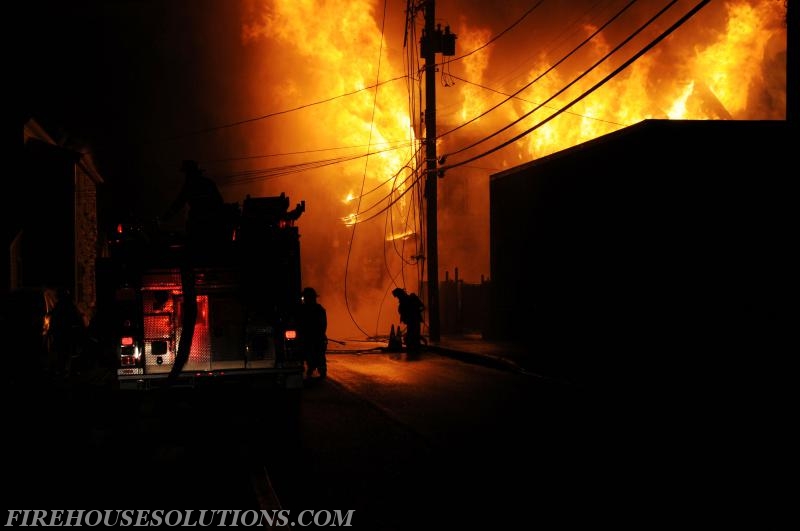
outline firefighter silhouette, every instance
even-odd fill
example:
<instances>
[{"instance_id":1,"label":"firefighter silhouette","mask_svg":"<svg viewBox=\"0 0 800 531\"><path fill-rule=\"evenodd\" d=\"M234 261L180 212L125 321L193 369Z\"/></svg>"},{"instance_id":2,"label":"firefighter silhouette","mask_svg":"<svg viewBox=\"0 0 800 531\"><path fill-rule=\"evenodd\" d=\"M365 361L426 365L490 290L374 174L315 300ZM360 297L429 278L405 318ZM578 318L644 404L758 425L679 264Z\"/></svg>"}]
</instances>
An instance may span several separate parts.
<instances>
[{"instance_id":1,"label":"firefighter silhouette","mask_svg":"<svg viewBox=\"0 0 800 531\"><path fill-rule=\"evenodd\" d=\"M325 308L317 301L318 295L314 288L306 287L302 293L302 303L299 309L299 334L301 339L306 360L306 375L311 378L316 370L320 377L325 378L327 374L326 352L327 348L327 316Z\"/></svg>"},{"instance_id":2,"label":"firefighter silhouette","mask_svg":"<svg viewBox=\"0 0 800 531\"><path fill-rule=\"evenodd\" d=\"M404 338L406 347L407 359L412 360L418 358L421 350L421 333L422 313L425 307L420 298L414 293L408 293L402 288L397 287L392 291L392 295L398 299L398 312L400 317L400 321L406 325L406 330Z\"/></svg>"},{"instance_id":3,"label":"firefighter silhouette","mask_svg":"<svg viewBox=\"0 0 800 531\"><path fill-rule=\"evenodd\" d=\"M180 170L186 175L182 188L165 213L162 219L167 220L188 206L185 229L186 239L183 256L180 264L183 301L182 332L174 363L167 379L167 385L171 385L178 377L189 357L197 314L195 275L194 267L198 261L206 260L214 256L214 250L226 240L225 203L214 181L206 176L195 160L183 160Z\"/></svg>"},{"instance_id":4,"label":"firefighter silhouette","mask_svg":"<svg viewBox=\"0 0 800 531\"><path fill-rule=\"evenodd\" d=\"M57 301L48 316L48 323L47 332L50 352L53 359L55 373L61 375L69 375L73 366L73 361L82 354L86 333L86 327L83 316L76 306L69 290L60 287L57 291Z\"/></svg>"},{"instance_id":5,"label":"firefighter silhouette","mask_svg":"<svg viewBox=\"0 0 800 531\"><path fill-rule=\"evenodd\" d=\"M185 229L187 246L194 251L198 251L211 244L220 242L224 238L225 220L225 204L222 196L215 182L204 174L204 172L195 160L184 160L181 166L181 171L185 174L185 179L181 189L161 219L168 220L188 206Z\"/></svg>"}]
</instances>

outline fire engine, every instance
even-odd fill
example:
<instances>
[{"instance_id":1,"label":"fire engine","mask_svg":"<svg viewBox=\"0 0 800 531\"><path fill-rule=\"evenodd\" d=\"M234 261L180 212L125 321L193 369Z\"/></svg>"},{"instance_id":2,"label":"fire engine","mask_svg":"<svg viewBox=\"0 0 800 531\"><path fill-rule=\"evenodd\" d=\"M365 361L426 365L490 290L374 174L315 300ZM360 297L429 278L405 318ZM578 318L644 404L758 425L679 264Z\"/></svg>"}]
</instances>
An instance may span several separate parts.
<instances>
[{"instance_id":1,"label":"fire engine","mask_svg":"<svg viewBox=\"0 0 800 531\"><path fill-rule=\"evenodd\" d=\"M106 341L120 389L142 390L176 384L196 386L212 382L238 382L245 380L287 389L300 389L303 383L303 357L296 326L296 313L301 291L301 277L299 233L295 222L305 210L304 200L289 211L289 198L282 192L280 196L246 197L243 203L226 203L226 214L220 224L222 239L209 236L206 247L200 250L188 247L185 233L160 230L135 223L119 223L110 232L107 255L98 262L98 315L107 334Z\"/></svg>"}]
</instances>

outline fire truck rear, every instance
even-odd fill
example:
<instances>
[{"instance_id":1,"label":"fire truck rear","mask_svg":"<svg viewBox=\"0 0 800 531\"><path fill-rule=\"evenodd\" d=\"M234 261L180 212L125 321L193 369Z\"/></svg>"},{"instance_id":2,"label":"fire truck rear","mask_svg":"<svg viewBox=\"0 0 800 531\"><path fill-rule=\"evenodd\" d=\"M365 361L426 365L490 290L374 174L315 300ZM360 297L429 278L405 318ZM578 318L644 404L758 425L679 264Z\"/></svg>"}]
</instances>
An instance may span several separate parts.
<instances>
[{"instance_id":1,"label":"fire truck rear","mask_svg":"<svg viewBox=\"0 0 800 531\"><path fill-rule=\"evenodd\" d=\"M137 224L119 223L108 240L108 255L98 266L98 312L107 335L108 350L120 389L146 389L176 384L197 386L206 383L246 382L288 389L301 389L303 370L302 338L297 336L296 315L301 289L299 232L294 223L305 210L305 202L301 202L290 212L288 196L282 195L266 197L246 197L242 204L229 204L220 228L224 237L215 242L210 238L205 252L190 252L182 234L145 229Z\"/></svg>"}]
</instances>

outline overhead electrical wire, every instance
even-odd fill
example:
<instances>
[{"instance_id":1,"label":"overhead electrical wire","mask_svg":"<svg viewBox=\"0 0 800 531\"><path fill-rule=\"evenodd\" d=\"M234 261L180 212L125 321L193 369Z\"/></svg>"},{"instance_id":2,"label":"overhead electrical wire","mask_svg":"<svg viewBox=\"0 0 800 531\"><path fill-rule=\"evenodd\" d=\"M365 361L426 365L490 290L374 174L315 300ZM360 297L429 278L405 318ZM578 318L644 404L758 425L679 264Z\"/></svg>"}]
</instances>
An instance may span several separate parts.
<instances>
[{"instance_id":1,"label":"overhead electrical wire","mask_svg":"<svg viewBox=\"0 0 800 531\"><path fill-rule=\"evenodd\" d=\"M419 71L419 67L411 68L413 61L418 65L416 50L414 47L407 47L408 51L409 62L406 75L397 77L379 82L363 88L334 96L317 101L287 109L255 117L219 125L192 131L179 135L167 138L166 140L170 140L179 139L184 137L238 126L274 117L332 101L337 99L356 94L365 90L375 89L381 85L402 79L406 79L407 82L417 81L417 87L421 87L421 80L416 78L410 74L410 72ZM530 8L518 19L508 27L478 48L455 59L461 59L470 55L492 43L522 21L529 14L543 3L540 1ZM421 94L421 88L418 98L409 97L412 120L417 116L415 101L422 99ZM407 30L412 32L412 37L411 42L416 42L416 38L415 27L413 23L409 23L408 9L406 14ZM250 158L259 158L273 156L273 155L256 156L214 160L216 162L234 160L246 160ZM319 162L319 166L323 166L337 162L327 160ZM314 169L316 165L310 164L307 169ZM441 135L448 134L454 130L449 130ZM415 91L409 89L408 93L411 94ZM279 172L276 176L283 175L283 172ZM408 1L408 6L411 6L412 2ZM304 169L299 169L296 171L304 171ZM407 37L404 44L408 42ZM343 163L348 160L342 160ZM273 175L267 175L268 178ZM462 127L467 124L462 124ZM295 173L291 171L288 173Z\"/></svg>"},{"instance_id":2,"label":"overhead electrical wire","mask_svg":"<svg viewBox=\"0 0 800 531\"><path fill-rule=\"evenodd\" d=\"M617 0L594 0L592 4L583 11L563 23L559 22L560 29L557 35L552 38L548 45L549 56L562 54L556 51L575 39L575 35L583 32L581 28L597 26L594 22L595 13L602 9L601 5L615 2ZM523 60L516 61L512 68L499 76L491 78L491 83L496 86L502 79L512 80L523 76L528 77L526 66L535 56L537 64L541 53L541 47L532 47L531 52L536 49L536 53L529 53ZM534 34L544 31L544 28L532 28L528 31ZM525 74L513 74L520 70L525 70ZM550 28L550 24L545 24Z\"/></svg>"},{"instance_id":3,"label":"overhead electrical wire","mask_svg":"<svg viewBox=\"0 0 800 531\"><path fill-rule=\"evenodd\" d=\"M181 134L170 137L163 138L162 141L169 141L176 140L192 136L240 126L286 114L333 101L338 99L357 94L366 90L376 89L382 85L406 78L408 76L404 75L377 82L375 84L344 93L321 100L291 108L278 111L255 117L201 129L185 132Z\"/></svg>"},{"instance_id":4,"label":"overhead electrical wire","mask_svg":"<svg viewBox=\"0 0 800 531\"><path fill-rule=\"evenodd\" d=\"M360 325L351 311L348 293L349 266L352 254L353 245L358 224L354 222L350 236L350 242L347 248L345 264L343 291L345 306L352 323L366 336L370 336ZM388 0L384 0L384 5L381 29L380 45L378 51L378 64L376 70L376 76L380 75L382 60L383 45L385 34L385 28L387 5ZM377 83L373 99L368 142L371 145L372 138L375 125L374 121L377 104L378 88ZM365 160L361 183L361 192L357 198L356 217L359 213L367 175L368 160Z\"/></svg>"},{"instance_id":5,"label":"overhead electrical wire","mask_svg":"<svg viewBox=\"0 0 800 531\"><path fill-rule=\"evenodd\" d=\"M414 154L414 163L410 166L411 172L396 188L402 186L412 190L409 202L409 208L403 224L408 227L409 220L414 220L416 224L414 231L417 235L415 242L416 247L414 255L419 256L420 250L426 247L424 231L426 221L423 195L420 191L419 168L424 164L424 142L422 130L423 125L422 121L423 111L421 104L423 100L423 82L420 74L422 70L420 62L419 43L416 25L412 24L407 29L411 33L414 46L408 47L409 63L408 73L409 83L413 81L415 85L410 93L412 103L409 109L409 120L414 124L415 138L420 139L418 147ZM400 257L401 268L397 274L390 274L391 281L387 288L385 296L388 296L390 289L394 287L406 287L406 265L410 265L404 256L403 249L397 249L396 240L392 240L392 247L396 255ZM390 198L387 208L387 216L386 220L392 235L397 232L394 228L394 218L390 209L400 201L401 197ZM423 276L422 270L416 269L415 274L418 285L422 284ZM411 211L411 205L415 205L415 210ZM396 282L399 277L400 283Z\"/></svg>"},{"instance_id":6,"label":"overhead electrical wire","mask_svg":"<svg viewBox=\"0 0 800 531\"><path fill-rule=\"evenodd\" d=\"M282 166L278 166L260 169L247 170L226 174L220 177L219 180L227 184L249 182L268 179L301 172L309 170L341 163L345 162L349 162L373 155L385 153L400 149L404 149L411 146L403 145L370 152L337 157L329 159L317 160Z\"/></svg>"},{"instance_id":7,"label":"overhead electrical wire","mask_svg":"<svg viewBox=\"0 0 800 531\"><path fill-rule=\"evenodd\" d=\"M505 96L510 96L504 102L510 99L516 99L528 103L537 104L537 103L518 96L513 94L509 94L478 83L473 82L458 76L452 75L453 78L474 86ZM598 118L575 112L567 112L567 113L578 117L601 122L621 127L625 127L626 124L623 124L609 120ZM482 113L459 126L439 135L437 138L444 136L453 132L459 128L485 115L487 113ZM555 110L556 108L552 106L543 105L544 108Z\"/></svg>"},{"instance_id":8,"label":"overhead electrical wire","mask_svg":"<svg viewBox=\"0 0 800 531\"><path fill-rule=\"evenodd\" d=\"M361 157L369 156L369 153L355 156L340 157L332 159L327 159L280 167L261 170L255 170L222 176L229 184L236 184L279 177L284 175L301 172L344 162L348 162ZM321 103L324 103L356 92L360 92L360 90L323 100L310 104L299 106L293 109L282 111L259 117L205 129L200 131L210 131L222 128L239 125L304 108ZM518 20L480 47L458 58L462 58L468 56L491 43L495 41L501 36L505 34L525 18L530 13L539 6L542 2L538 2L522 15ZM408 72L419 69L412 67L417 58L415 47L408 47L409 51L408 58L409 56ZM406 78L410 82L417 79L414 76L406 75L372 85L361 90L365 90L371 88L375 88L384 83L402 78ZM264 158L279 155L281 154L275 154L271 155L262 155L247 157L224 159L220 159L225 161L236 160L244 160L256 158ZM485 114L484 113L438 136L440 137L450 133L472 122ZM410 113L413 119L416 114L415 98L409 96ZM286 153L288 154L302 153L325 150L310 150L303 152ZM408 30L414 32L415 26L410 24ZM526 88L524 86L521 90L510 96L506 101ZM418 80L417 86L421 87L421 80ZM471 83L463 78L457 78L468 83ZM348 149L346 148L327 148L330 149ZM412 38L411 42L416 42L416 38ZM496 106L485 112L489 112L498 106ZM493 90L486 87L480 86L488 90ZM409 90L409 95L415 91ZM525 86L530 86L534 81ZM411 36L416 37L415 32ZM421 100L421 94L417 97ZM609 23L607 22L603 27Z\"/></svg>"},{"instance_id":9,"label":"overhead electrical wire","mask_svg":"<svg viewBox=\"0 0 800 531\"><path fill-rule=\"evenodd\" d=\"M536 77L502 101L469 120L443 133L437 135L437 138L441 138L458 130L486 115L517 96L559 66L587 44L631 7L638 0L631 0L621 9L602 25L599 27L560 59ZM468 146L466 149L473 146Z\"/></svg>"},{"instance_id":10,"label":"overhead electrical wire","mask_svg":"<svg viewBox=\"0 0 800 531\"><path fill-rule=\"evenodd\" d=\"M239 172L222 176L218 179L224 184L239 184L247 182L251 182L264 181L287 175L293 174L341 163L357 160L366 156L365 154L361 154L345 157L339 157L332 159L317 160L308 162L268 168L262 169L246 170Z\"/></svg>"},{"instance_id":11,"label":"overhead electrical wire","mask_svg":"<svg viewBox=\"0 0 800 531\"><path fill-rule=\"evenodd\" d=\"M415 197L418 203L422 201L419 191L418 167L422 156L422 144L420 144L410 160L396 172L393 178L395 182L390 193L379 202L373 203L373 208L383 204L384 200L388 200L385 207L375 214L359 219L358 223L370 221L385 213L384 233L386 241L391 241L394 253L400 257L400 270L394 273L389 263L385 243L383 255L384 266L390 281L384 293L384 300L392 288L399 285L406 286L406 265L412 265L404 256L403 250L398 248L395 237L398 232L394 226L410 227L414 222L418 227L410 231L420 236L424 224L423 211L419 206L413 207ZM417 128L422 114L417 103L422 100L422 81L417 43L416 22L417 14L423 7L413 0L407 0L406 7L403 45L406 52L404 63L406 68L409 118L414 130L414 138L419 138L421 129ZM399 214L403 219L399 224L395 224L394 207L409 191L413 196L405 212ZM398 181L401 172L407 169L411 171L402 181ZM416 273L418 282L422 279L419 269ZM421 237L417 239L418 244L424 245L424 241ZM397 192L401 187L405 187L398 197ZM376 325L380 320L380 310L376 319ZM418 248L413 255L418 256ZM402 279L398 285L397 278Z\"/></svg>"},{"instance_id":12,"label":"overhead electrical wire","mask_svg":"<svg viewBox=\"0 0 800 531\"><path fill-rule=\"evenodd\" d=\"M668 36L682 25L710 2L710 0L703 0L643 48L609 74L599 81L589 89L565 105L560 109L534 126L493 148L485 152L478 155L453 164L446 164L441 166L438 171L443 172L461 166L489 155L517 141L550 121L567 110L574 105L588 96L618 74Z\"/></svg>"},{"instance_id":13,"label":"overhead electrical wire","mask_svg":"<svg viewBox=\"0 0 800 531\"><path fill-rule=\"evenodd\" d=\"M407 46L409 62L406 75L382 81L363 88L314 102L275 112L251 118L201 129L170 137L166 140L172 140L194 135L238 126L304 109L313 106L325 103L366 90L375 89L381 85L401 79L405 79L410 83L415 80L420 93L416 99L410 96L415 91L408 89L411 121L417 116L415 102L422 99L421 92L421 80L409 74L413 71L419 71L416 48ZM231 174L221 177L230 183L234 181L243 183L278 177L283 175L300 172L342 162L348 162L359 157L345 157L334 159L329 159L274 169L256 170L248 174ZM519 23L543 2L541 0L525 12L520 18L480 47L456 59L460 59L474 53L495 41ZM225 162L269 157L281 155L300 154L327 150L323 149L297 152L218 159L208 162ZM407 11L406 18L408 26L407 30L412 32L411 42L416 42L415 24L409 22L409 16ZM349 149L344 147L328 149ZM411 67L415 62L416 68Z\"/></svg>"},{"instance_id":14,"label":"overhead electrical wire","mask_svg":"<svg viewBox=\"0 0 800 531\"><path fill-rule=\"evenodd\" d=\"M415 186L420 182L425 171L415 170L410 176L405 179L407 180L413 177L412 181L403 191L398 193L387 205L377 212L364 219L359 220L358 223L363 223L371 220L386 212L399 201L400 198L413 191Z\"/></svg>"},{"instance_id":15,"label":"overhead electrical wire","mask_svg":"<svg viewBox=\"0 0 800 531\"><path fill-rule=\"evenodd\" d=\"M389 193L373 201L370 206L360 211L357 216L374 209L385 201L389 201L387 208L393 206L396 202L393 197L398 188L406 186L413 186L416 181L408 182L416 171L416 167L411 165L411 159L396 171L393 175L377 185L372 189L361 195L361 197L365 197L373 193L378 191L388 183L395 181ZM408 170L412 173L397 184L400 173L405 170ZM361 223L360 218L354 223ZM381 212L383 212L387 209L382 209ZM412 158L416 157L416 152Z\"/></svg>"},{"instance_id":16,"label":"overhead electrical wire","mask_svg":"<svg viewBox=\"0 0 800 531\"><path fill-rule=\"evenodd\" d=\"M361 197L366 197L371 194L378 191L391 181L396 180L400 172L406 169L414 170L414 168L410 165L412 160L416 157L418 152L422 149L422 147L418 147L416 152L412 156L394 175L377 184L371 189L363 193ZM375 203L379 203L386 199L391 197L391 193L376 201ZM364 212L373 208L373 205L361 211Z\"/></svg>"},{"instance_id":17,"label":"overhead electrical wire","mask_svg":"<svg viewBox=\"0 0 800 531\"><path fill-rule=\"evenodd\" d=\"M383 263L389 279L389 283L385 291L376 316L376 334L384 301L388 296L392 287L398 285L397 278L401 279L400 284L404 285L406 265L412 265L411 261L405 259L403 250L398 248L397 243L395 225L394 206L409 192L420 201L418 178L418 163L412 164L415 159L419 160L424 147L418 140L414 140L418 145L411 157L391 178L384 182L394 181L390 192L380 200L373 203L370 207L359 212L361 216L385 203L384 207L377 212L368 216L355 219L353 223L363 223L384 216L384 241L390 241L395 254L400 257L400 268L394 273L387 259L386 246L384 242ZM417 41L414 21L417 11L409 0L406 7L406 23L404 35L404 47L407 51L405 63L407 78L408 110L411 123L415 125L418 114L417 101L421 101L421 78L417 75L419 62L416 45ZM405 211L399 214L403 220L401 226L409 227L413 219L420 228L411 231L420 235L423 222L419 205L413 210L413 199ZM400 175L405 169L410 171L400 182ZM417 270L417 279L421 280L420 274ZM414 46L407 46L410 39ZM397 193L403 187L404 192ZM417 98L413 97L418 91Z\"/></svg>"},{"instance_id":18,"label":"overhead electrical wire","mask_svg":"<svg viewBox=\"0 0 800 531\"><path fill-rule=\"evenodd\" d=\"M514 22L512 24L480 46L460 56L458 56L448 60L447 62L459 61L479 51L493 43L520 23L532 12L540 6L545 0L541 0L531 7L525 12Z\"/></svg>"},{"instance_id":19,"label":"overhead electrical wire","mask_svg":"<svg viewBox=\"0 0 800 531\"><path fill-rule=\"evenodd\" d=\"M231 157L219 159L212 159L204 160L201 162L213 164L216 163L241 161L275 157L295 155L301 155L320 152L346 150L365 147L370 147L380 145L394 145L401 144L395 147L397 148L410 146L409 140L398 140L394 141L388 141L380 143L355 145L351 146L344 146L306 150L290 152L272 153L260 155L253 155L237 157Z\"/></svg>"},{"instance_id":20,"label":"overhead electrical wire","mask_svg":"<svg viewBox=\"0 0 800 531\"><path fill-rule=\"evenodd\" d=\"M482 138L456 150L444 154L439 158L444 160L452 155L457 154L472 148L496 136L502 132L517 124L541 108L581 80L599 66L633 39L637 35L645 29L678 2L678 0L671 0L667 5L660 10L647 21L640 26L592 65L544 101L516 119L490 134Z\"/></svg>"},{"instance_id":21,"label":"overhead electrical wire","mask_svg":"<svg viewBox=\"0 0 800 531\"><path fill-rule=\"evenodd\" d=\"M393 186L389 194L373 202L371 206L359 212L353 222L354 224L369 221L375 218L379 215L387 211L398 202L400 198L410 191L418 183L420 171L410 165L406 165L402 167L389 179L385 183L389 181L396 181L402 171L407 169L411 171L397 186ZM377 212L365 218L360 218L359 216L381 205L385 201L389 202ZM400 195L396 195L401 187L405 189Z\"/></svg>"}]
</instances>

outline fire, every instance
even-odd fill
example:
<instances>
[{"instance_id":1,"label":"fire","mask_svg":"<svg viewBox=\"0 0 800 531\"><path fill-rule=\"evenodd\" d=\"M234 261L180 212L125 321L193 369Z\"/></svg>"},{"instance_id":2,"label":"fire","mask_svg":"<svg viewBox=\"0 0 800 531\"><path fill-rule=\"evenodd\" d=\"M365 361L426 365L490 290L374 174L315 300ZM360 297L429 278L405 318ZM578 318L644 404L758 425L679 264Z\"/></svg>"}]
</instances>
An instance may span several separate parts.
<instances>
[{"instance_id":1,"label":"fire","mask_svg":"<svg viewBox=\"0 0 800 531\"><path fill-rule=\"evenodd\" d=\"M614 47L662 7L650 2L636 4L556 68L548 69L609 20L620 5L600 8L593 2L543 3L549 11L534 10L520 25L486 46L530 6L530 2L508 2L502 15L490 4L437 1L437 19L458 34L456 57L437 56L437 151L451 165L477 155L476 161L447 171L439 183L439 262L441 275L458 267L464 279L476 279L488 273L488 178L492 173L562 150L649 118L692 119L785 119L785 0L727 0L710 3L670 35L584 99L560 112L697 4L682 0L616 52ZM396 282L416 291L423 271L416 259L426 252L422 228L424 205L421 183L424 102L419 41L422 16L412 22L418 34L404 35L406 2L377 2L373 0L244 0L243 42L262 51L263 70L253 74L252 106L262 112L292 111L263 122L246 137L248 153L279 153L279 180L246 181L252 193L285 193L307 201L310 207L302 225L305 267L303 282L328 286L348 274L343 290L325 287L333 331L350 329L354 305L356 321L368 322L381 313L375 305L387 305L382 320L397 317L384 296ZM344 291L349 309L336 309L334 298ZM377 332L388 329L387 321L375 323ZM332 157L319 157L322 150L335 152ZM482 156L505 141L509 145Z\"/></svg>"},{"instance_id":2,"label":"fire","mask_svg":"<svg viewBox=\"0 0 800 531\"><path fill-rule=\"evenodd\" d=\"M743 2L727 5L729 20L724 32L720 34L720 39L697 54L692 70L698 79L702 79L711 92L734 117L747 118L750 84L740 82L744 80L758 80L762 75L762 68L766 46L771 36L771 31L775 24L775 10L761 9ZM773 2L773 6L782 4ZM767 118L780 118L776 116ZM715 116L704 116L710 118Z\"/></svg>"},{"instance_id":3,"label":"fire","mask_svg":"<svg viewBox=\"0 0 800 531\"><path fill-rule=\"evenodd\" d=\"M782 41L785 54L785 8L781 0L754 2L746 0L730 0L716 4L724 13L713 13L710 6L703 9L663 42L641 57L609 82L553 120L548 121L489 160L501 169L553 153L649 118L692 119L783 119L785 115L785 94L768 107L753 104L766 93L773 98L776 87L765 84L765 65L775 53L768 47ZM494 131L497 136L461 153L457 144L465 144L466 131L447 143L444 150L459 154L450 163L478 154L542 122L611 72L649 38L689 10L690 4L680 3L663 15L662 20L618 52L613 49L621 39L618 31L601 32L560 68L548 71L569 47L562 46L552 53L541 52L529 70L503 86L496 83L497 62L467 58L460 69L463 77L473 82L451 96L462 104L460 111L447 117L447 128L472 119L512 94L516 95L508 104L469 125L473 137L481 138ZM593 34L598 28L599 20L583 25L576 42ZM464 34L480 34L464 22L458 29L460 43ZM627 31L633 31L641 21L625 21ZM523 85L547 72L546 76L519 92ZM640 12L639 17L642 21L656 12ZM497 88L495 93L479 88L487 86ZM587 73L587 69L596 63L600 64ZM580 73L586 75L575 83ZM466 49L477 47L471 42ZM518 119L518 125L507 127ZM486 42L485 34L478 42Z\"/></svg>"},{"instance_id":4,"label":"fire","mask_svg":"<svg viewBox=\"0 0 800 531\"><path fill-rule=\"evenodd\" d=\"M402 240L412 237L416 234L414 231L409 229L397 234L392 234L387 237L387 241Z\"/></svg>"},{"instance_id":5,"label":"fire","mask_svg":"<svg viewBox=\"0 0 800 531\"><path fill-rule=\"evenodd\" d=\"M288 138L295 146L285 151L297 151L297 144L314 150L321 144L344 150L343 159L351 158L338 177L339 184L331 189L347 189L353 183L363 183L357 187L361 192L344 194L346 203L358 203L359 195L379 185L386 187L375 194L391 192L391 176L413 159L413 132L408 111L408 97L405 83L398 82L379 84L387 79L403 76L402 63L398 66L395 58L390 57L387 44L376 19L373 2L345 0L321 2L289 0L276 0L271 2L256 2L253 7L254 16L259 16L258 23L245 24L244 39L250 40L260 37L268 38L276 49L287 49L300 60L303 66L297 74L283 77L270 95L277 98L277 105L291 106L346 94L329 105L316 107L312 116L313 126L298 124L306 137L299 143L292 133Z\"/></svg>"}]
</instances>

